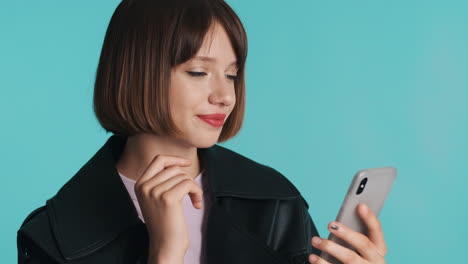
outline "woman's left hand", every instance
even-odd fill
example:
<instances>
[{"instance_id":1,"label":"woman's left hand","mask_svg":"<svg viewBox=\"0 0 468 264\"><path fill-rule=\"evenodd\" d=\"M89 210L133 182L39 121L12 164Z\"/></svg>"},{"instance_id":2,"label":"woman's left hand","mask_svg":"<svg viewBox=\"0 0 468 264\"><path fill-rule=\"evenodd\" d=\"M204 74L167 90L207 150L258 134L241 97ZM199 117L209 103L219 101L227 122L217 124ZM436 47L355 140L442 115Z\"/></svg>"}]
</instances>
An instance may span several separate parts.
<instances>
[{"instance_id":1,"label":"woman's left hand","mask_svg":"<svg viewBox=\"0 0 468 264\"><path fill-rule=\"evenodd\" d=\"M311 241L312 245L322 251L326 252L345 264L385 264L384 256L387 254L387 248L384 239L383 231L379 220L365 204L361 203L358 207L359 214L365 223L368 229L368 237L362 234L357 232L338 222L334 221L329 223L328 228L331 232L355 248L359 253L359 254L330 240L316 237L314 236ZM315 264L329 264L329 262L312 253L309 257L309 262ZM338 226L337 230L332 228L333 225ZM316 243L316 241L320 241L320 243Z\"/></svg>"}]
</instances>

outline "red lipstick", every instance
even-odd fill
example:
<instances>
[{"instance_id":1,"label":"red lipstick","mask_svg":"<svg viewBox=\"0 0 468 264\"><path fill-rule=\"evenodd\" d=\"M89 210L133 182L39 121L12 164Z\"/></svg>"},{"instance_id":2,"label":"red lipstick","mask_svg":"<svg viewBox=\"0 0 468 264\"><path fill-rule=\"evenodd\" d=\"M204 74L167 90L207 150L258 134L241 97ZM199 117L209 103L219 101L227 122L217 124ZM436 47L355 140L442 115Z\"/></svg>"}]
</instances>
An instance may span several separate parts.
<instances>
[{"instance_id":1,"label":"red lipstick","mask_svg":"<svg viewBox=\"0 0 468 264\"><path fill-rule=\"evenodd\" d=\"M226 115L221 113L216 113L216 114L198 115L199 118L209 124L213 126L218 128L223 126Z\"/></svg>"}]
</instances>

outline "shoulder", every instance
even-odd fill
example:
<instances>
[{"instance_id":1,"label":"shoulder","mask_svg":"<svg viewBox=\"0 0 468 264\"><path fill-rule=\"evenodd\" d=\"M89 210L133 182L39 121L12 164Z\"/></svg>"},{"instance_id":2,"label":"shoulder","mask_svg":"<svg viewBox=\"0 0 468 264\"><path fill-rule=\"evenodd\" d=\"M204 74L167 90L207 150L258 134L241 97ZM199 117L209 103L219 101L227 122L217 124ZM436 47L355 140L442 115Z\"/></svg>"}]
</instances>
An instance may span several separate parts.
<instances>
[{"instance_id":1,"label":"shoulder","mask_svg":"<svg viewBox=\"0 0 468 264\"><path fill-rule=\"evenodd\" d=\"M263 193L272 197L276 194L280 198L290 198L294 197L298 198L303 202L305 207L309 208L308 204L296 186L281 172L269 165L261 163L250 158L245 155L238 152L219 145L214 145L212 148L214 153L216 153L215 158L216 167L221 167L223 171L223 174L229 174L225 177L222 177L222 181L228 182L231 186L235 186L240 189L245 193L256 192L260 197Z\"/></svg>"},{"instance_id":2,"label":"shoulder","mask_svg":"<svg viewBox=\"0 0 468 264\"><path fill-rule=\"evenodd\" d=\"M30 212L28 214L23 221L20 227L21 228L26 227L31 221L35 216L39 216L39 218L44 215L46 208L46 206L44 205L34 209Z\"/></svg>"}]
</instances>

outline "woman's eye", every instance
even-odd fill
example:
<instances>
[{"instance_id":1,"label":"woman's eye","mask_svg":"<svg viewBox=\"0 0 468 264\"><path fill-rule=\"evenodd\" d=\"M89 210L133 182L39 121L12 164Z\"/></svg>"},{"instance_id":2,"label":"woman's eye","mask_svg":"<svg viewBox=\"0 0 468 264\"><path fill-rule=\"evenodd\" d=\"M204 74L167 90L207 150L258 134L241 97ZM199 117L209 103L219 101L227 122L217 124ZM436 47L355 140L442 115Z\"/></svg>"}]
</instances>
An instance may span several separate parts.
<instances>
[{"instance_id":1,"label":"woman's eye","mask_svg":"<svg viewBox=\"0 0 468 264\"><path fill-rule=\"evenodd\" d=\"M199 77L201 76L208 75L205 72L201 72L187 71L188 74L195 77ZM226 75L228 79L232 80L236 80L237 79L237 75Z\"/></svg>"},{"instance_id":2,"label":"woman's eye","mask_svg":"<svg viewBox=\"0 0 468 264\"><path fill-rule=\"evenodd\" d=\"M236 80L237 79L237 75L227 75L228 78L232 80Z\"/></svg>"},{"instance_id":3,"label":"woman's eye","mask_svg":"<svg viewBox=\"0 0 468 264\"><path fill-rule=\"evenodd\" d=\"M207 74L204 72L199 72L187 71L188 74L192 76L202 76Z\"/></svg>"}]
</instances>

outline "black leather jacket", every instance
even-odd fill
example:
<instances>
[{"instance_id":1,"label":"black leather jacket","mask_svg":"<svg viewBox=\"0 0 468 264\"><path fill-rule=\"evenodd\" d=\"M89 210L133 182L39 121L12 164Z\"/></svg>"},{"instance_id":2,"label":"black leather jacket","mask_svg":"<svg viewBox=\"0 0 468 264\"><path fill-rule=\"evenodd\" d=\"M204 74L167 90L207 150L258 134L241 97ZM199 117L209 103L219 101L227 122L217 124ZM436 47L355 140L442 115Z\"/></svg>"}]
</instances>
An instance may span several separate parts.
<instances>
[{"instance_id":1,"label":"black leather jacket","mask_svg":"<svg viewBox=\"0 0 468 264\"><path fill-rule=\"evenodd\" d=\"M310 238L319 234L308 212L308 205L294 185L275 169L258 163L220 145L213 145L212 147L198 150L204 166L211 192L212 206L208 212L207 228L204 235L207 264L256 263L308 263L308 255L321 253L310 245ZM43 206L36 209L27 216L17 233L18 263L119 263L124 264L146 263L148 251L148 236L145 224L140 220L132 201L116 169L116 163L125 146L127 137L112 135L88 162Z\"/></svg>"}]
</instances>

